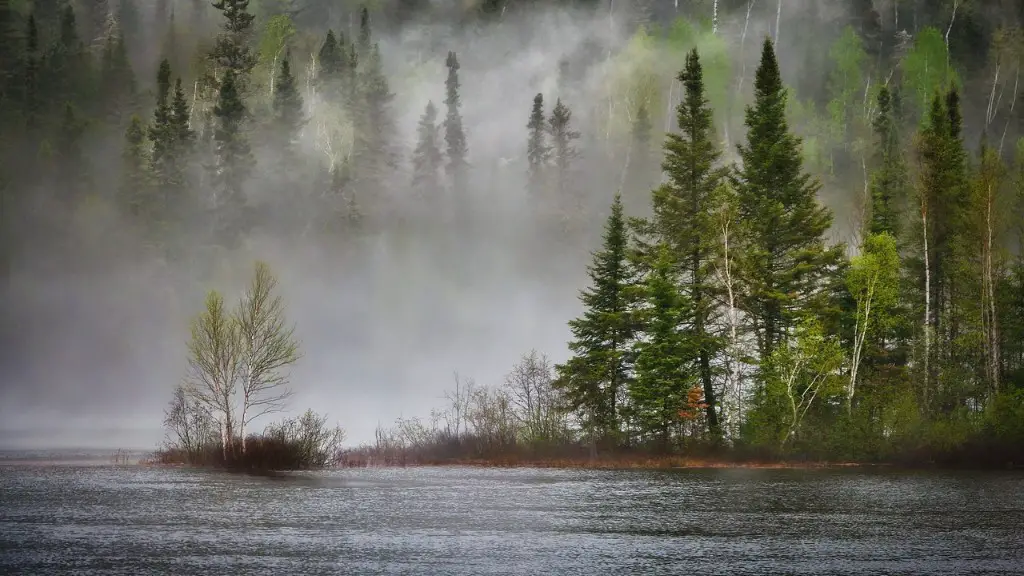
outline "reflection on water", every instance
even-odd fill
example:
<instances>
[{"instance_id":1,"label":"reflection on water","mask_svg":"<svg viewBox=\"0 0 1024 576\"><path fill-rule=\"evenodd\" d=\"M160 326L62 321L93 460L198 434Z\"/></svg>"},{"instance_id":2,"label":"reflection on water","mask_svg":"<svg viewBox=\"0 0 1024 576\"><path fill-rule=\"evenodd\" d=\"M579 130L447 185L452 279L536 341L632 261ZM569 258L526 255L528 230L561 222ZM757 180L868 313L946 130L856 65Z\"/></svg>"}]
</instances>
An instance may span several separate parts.
<instances>
[{"instance_id":1,"label":"reflection on water","mask_svg":"<svg viewBox=\"0 0 1024 576\"><path fill-rule=\"evenodd\" d=\"M132 467L24 465L0 466L0 574L43 574L580 574L1024 574L1024 474L972 473L755 470L630 471L626 472L468 469L366 469L270 476L244 476L205 471Z\"/></svg>"}]
</instances>

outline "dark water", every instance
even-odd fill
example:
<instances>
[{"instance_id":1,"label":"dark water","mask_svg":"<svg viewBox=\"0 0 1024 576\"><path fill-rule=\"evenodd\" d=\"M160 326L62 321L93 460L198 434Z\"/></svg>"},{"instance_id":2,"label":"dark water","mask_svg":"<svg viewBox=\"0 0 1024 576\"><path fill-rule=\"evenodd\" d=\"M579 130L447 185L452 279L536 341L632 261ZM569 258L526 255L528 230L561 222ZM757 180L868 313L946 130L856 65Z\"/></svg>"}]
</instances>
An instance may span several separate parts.
<instances>
[{"instance_id":1,"label":"dark water","mask_svg":"<svg viewBox=\"0 0 1024 576\"><path fill-rule=\"evenodd\" d=\"M449 469L361 469L273 478L184 470L100 465L20 463L0 466L0 572L7 574L528 574L630 575L639 574L1024 574L1024 475L920 472L806 471L790 470L639 472Z\"/></svg>"}]
</instances>

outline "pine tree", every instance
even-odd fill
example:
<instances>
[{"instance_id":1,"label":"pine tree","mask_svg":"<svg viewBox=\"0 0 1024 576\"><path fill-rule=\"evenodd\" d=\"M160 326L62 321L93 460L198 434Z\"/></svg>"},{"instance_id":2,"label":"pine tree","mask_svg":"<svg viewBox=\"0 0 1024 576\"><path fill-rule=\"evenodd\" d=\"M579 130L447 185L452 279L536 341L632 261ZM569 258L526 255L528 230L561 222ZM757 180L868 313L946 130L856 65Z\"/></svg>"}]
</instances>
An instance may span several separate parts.
<instances>
[{"instance_id":1,"label":"pine tree","mask_svg":"<svg viewBox=\"0 0 1024 576\"><path fill-rule=\"evenodd\" d=\"M574 209L580 208L571 188L573 164L578 155L574 142L579 139L580 133L571 129L571 110L558 98L548 121L548 126L558 202L561 206L562 218L570 217Z\"/></svg>"},{"instance_id":2,"label":"pine tree","mask_svg":"<svg viewBox=\"0 0 1024 576\"><path fill-rule=\"evenodd\" d=\"M685 408L688 392L696 381L694 365L696 357L695 342L679 328L693 315L686 297L678 289L679 279L675 276L678 265L672 256L673 250L666 244L659 244L655 249L653 268L644 283L645 308L640 314L644 335L635 345L636 367L635 380L629 384L630 412L642 433L655 435L660 439L661 449L668 451L672 426L678 420L680 411Z\"/></svg>"},{"instance_id":3,"label":"pine tree","mask_svg":"<svg viewBox=\"0 0 1024 576\"><path fill-rule=\"evenodd\" d=\"M280 154L285 166L292 165L296 155L295 147L302 128L306 121L303 112L303 102L290 67L289 57L286 55L281 61L279 74L274 86L273 117L273 132L280 141Z\"/></svg>"},{"instance_id":4,"label":"pine tree","mask_svg":"<svg viewBox=\"0 0 1024 576\"><path fill-rule=\"evenodd\" d=\"M356 134L355 149L354 183L361 197L366 198L375 196L383 190L383 181L390 165L394 164L390 146L393 124L390 111L390 104L394 97L389 89L387 79L383 73L378 45L374 45L368 58L360 69L359 83L360 91L359 105L355 111L355 130Z\"/></svg>"},{"instance_id":5,"label":"pine tree","mask_svg":"<svg viewBox=\"0 0 1024 576\"><path fill-rule=\"evenodd\" d=\"M124 210L129 214L135 217L141 217L147 210L147 201L150 191L145 143L146 133L140 118L133 115L125 134L125 140L122 155L122 167L119 191L119 199Z\"/></svg>"},{"instance_id":6,"label":"pine tree","mask_svg":"<svg viewBox=\"0 0 1024 576\"><path fill-rule=\"evenodd\" d=\"M468 166L466 159L467 145L459 108L461 104L459 90L460 85L458 75L459 63L455 52L449 51L446 61L448 72L445 84L446 88L446 97L445 102L447 113L444 122L444 136L448 160L446 167L446 173L457 199L463 199L466 191L466 181Z\"/></svg>"},{"instance_id":7,"label":"pine tree","mask_svg":"<svg viewBox=\"0 0 1024 576\"><path fill-rule=\"evenodd\" d=\"M692 303L691 315L686 318L686 335L698 352L700 378L707 406L707 420L713 436L719 434L717 406L712 369L712 365L723 343L711 333L716 296L713 270L718 242L715 215L718 211L716 193L727 172L716 166L721 156L714 143L713 112L706 97L702 68L696 48L688 54L685 67L678 77L685 89L685 95L677 110L678 133L668 134L665 147L666 153L663 167L668 176L668 182L654 191L652 198L654 216L652 220L638 222L638 231L654 240L653 244L670 246L676 262L682 291Z\"/></svg>"},{"instance_id":8,"label":"pine tree","mask_svg":"<svg viewBox=\"0 0 1024 576\"><path fill-rule=\"evenodd\" d=\"M592 439L597 436L612 437L618 435L620 418L619 396L629 384L632 367L632 346L635 330L631 312L631 287L633 283L633 274L627 262L627 237L620 195L616 195L605 229L603 248L594 254L588 273L592 283L591 287L581 292L580 299L585 308L584 315L568 323L574 339L568 344L573 356L565 363L556 367L558 377L553 385L564 392L570 408L579 412Z\"/></svg>"},{"instance_id":9,"label":"pine tree","mask_svg":"<svg viewBox=\"0 0 1024 576\"><path fill-rule=\"evenodd\" d=\"M342 36L340 43L336 38L333 30L329 30L318 54L318 62L317 81L321 90L328 98L338 102L344 102L346 94L344 89L348 75L349 56L346 52L344 36Z\"/></svg>"},{"instance_id":10,"label":"pine tree","mask_svg":"<svg viewBox=\"0 0 1024 576\"><path fill-rule=\"evenodd\" d=\"M232 90L237 91L244 86L246 78L257 63L257 57L249 45L249 40L253 30L254 15L248 12L249 0L219 0L213 3L213 7L222 13L225 19L222 25L222 33L217 36L211 57L217 65L233 71L235 85Z\"/></svg>"},{"instance_id":11,"label":"pine tree","mask_svg":"<svg viewBox=\"0 0 1024 576\"><path fill-rule=\"evenodd\" d=\"M152 152L150 156L151 170L160 200L160 207L154 212L163 218L173 179L171 161L173 155L174 141L171 126L173 116L169 99L171 87L171 70L169 60L164 57L159 66L157 75L156 96L156 104L153 120L148 130L148 136L152 144Z\"/></svg>"},{"instance_id":12,"label":"pine tree","mask_svg":"<svg viewBox=\"0 0 1024 576\"><path fill-rule=\"evenodd\" d=\"M214 203L217 214L216 236L230 247L246 229L246 213L245 186L255 164L249 143L243 129L246 113L246 109L237 88L234 70L228 69L223 77L214 111L216 122L214 133L215 158L214 173Z\"/></svg>"},{"instance_id":13,"label":"pine tree","mask_svg":"<svg viewBox=\"0 0 1024 576\"><path fill-rule=\"evenodd\" d=\"M429 101L418 125L418 139L416 147L413 153L413 171L412 188L421 195L435 194L440 189L439 174L443 164L443 158L440 146L437 122L437 108Z\"/></svg>"},{"instance_id":14,"label":"pine tree","mask_svg":"<svg viewBox=\"0 0 1024 576\"><path fill-rule=\"evenodd\" d=\"M755 103L746 110L748 144L739 146L742 165L734 180L738 201L739 219L743 223L745 239L738 270L745 284L744 306L753 323L761 359L769 358L801 315L812 313L824 278L840 256L838 248L825 248L823 236L831 224L831 213L815 201L820 184L802 171L801 140L790 132L785 116L786 96L771 39L766 39L755 81Z\"/></svg>"},{"instance_id":15,"label":"pine tree","mask_svg":"<svg viewBox=\"0 0 1024 576\"><path fill-rule=\"evenodd\" d=\"M874 130L877 139L875 161L876 169L872 176L870 184L871 207L868 232L872 234L888 233L895 238L900 238L901 230L900 220L907 199L909 182L907 168L898 131L898 121L896 117L891 94L888 86L883 86L878 95L878 106L877 115L874 121Z\"/></svg>"},{"instance_id":16,"label":"pine tree","mask_svg":"<svg viewBox=\"0 0 1024 576\"><path fill-rule=\"evenodd\" d=\"M538 92L533 101L533 106L527 126L529 133L527 145L527 151L529 186L530 193L536 200L543 193L546 171L550 158L551 149L546 143L546 127L543 106L543 95Z\"/></svg>"}]
</instances>

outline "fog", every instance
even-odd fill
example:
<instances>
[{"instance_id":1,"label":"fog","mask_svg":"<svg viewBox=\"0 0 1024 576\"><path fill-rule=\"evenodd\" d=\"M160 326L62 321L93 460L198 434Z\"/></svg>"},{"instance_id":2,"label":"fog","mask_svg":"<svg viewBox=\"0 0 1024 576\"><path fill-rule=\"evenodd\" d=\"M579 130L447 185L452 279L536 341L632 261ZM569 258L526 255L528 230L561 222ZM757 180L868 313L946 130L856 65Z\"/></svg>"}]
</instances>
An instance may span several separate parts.
<instances>
[{"instance_id":1,"label":"fog","mask_svg":"<svg viewBox=\"0 0 1024 576\"><path fill-rule=\"evenodd\" d=\"M314 408L346 428L350 445L372 440L375 427L401 416L426 416L458 374L482 384L498 384L521 354L536 348L558 362L566 358L567 322L581 310L576 296L586 282L587 251L596 249L605 213L626 169L621 147L598 145L606 128L601 113L608 75L605 60L625 47L639 19L668 20L676 9L672 2L651 2L644 5L619 2L589 10L538 9L466 30L440 23L410 24L390 32L376 32L390 84L403 167L389 179L389 206L408 226L388 222L360 235L334 235L316 231L252 232L240 249L194 266L154 258L141 247L143 236L100 199L68 215L41 196L15 228L18 239L2 311L5 317L0 372L0 445L150 447L160 441L162 412L173 388L185 374L188 321L200 310L205 289L221 289L233 303L243 288L255 259L267 261L276 274L304 356L292 370L292 413ZM446 51L458 52L471 176L471 226L452 226L445 216L451 204L407 203L408 161L417 122L428 99L443 110ZM545 113L559 96L571 106L582 158L574 182L586 196L585 231L570 242L550 233L525 193L526 120L535 93L545 95ZM842 10L840 2L785 1L781 22L780 62L789 80L797 78L806 55L829 32L808 27L808 14L831 23ZM751 17L743 55L737 54L745 10L723 14L719 30L734 57L734 74L747 62L746 99L763 37L775 27L774 3L759 2ZM89 152L99 181L117 173L120 139L94 142ZM247 191L251 198L274 198L287 193L289 204L315 202L317 195L255 178ZM319 116L314 110L300 147L309 164L324 162L315 131ZM731 145L741 139L742 101L733 103ZM309 53L295 49L293 66L303 87ZM841 191L825 189L824 200L842 206ZM682 58L658 63L667 72L682 67ZM561 61L569 61L569 80L558 79ZM194 231L185 225L181 239L189 245ZM847 215L836 214L836 227L849 226ZM258 161L268 158L252 135ZM655 127L664 123L664 111L654 114ZM711 1L692 9L707 15ZM145 75L139 85L151 90L152 79Z\"/></svg>"}]
</instances>

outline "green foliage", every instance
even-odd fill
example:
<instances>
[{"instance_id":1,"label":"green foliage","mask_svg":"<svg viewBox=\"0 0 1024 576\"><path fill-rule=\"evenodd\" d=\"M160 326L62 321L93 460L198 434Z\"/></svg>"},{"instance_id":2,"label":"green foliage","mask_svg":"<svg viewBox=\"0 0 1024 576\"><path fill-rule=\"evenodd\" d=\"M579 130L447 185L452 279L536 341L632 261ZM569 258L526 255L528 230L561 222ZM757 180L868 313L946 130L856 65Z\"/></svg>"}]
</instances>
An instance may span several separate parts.
<instances>
[{"instance_id":1,"label":"green foliage","mask_svg":"<svg viewBox=\"0 0 1024 576\"><path fill-rule=\"evenodd\" d=\"M771 40L766 40L755 82L755 104L747 109L748 144L739 146L743 164L734 181L738 199L739 216L744 228L744 244L738 265L745 291L742 297L743 306L752 318L761 358L769 358L798 318L813 313L820 293L822 280L839 258L838 248L825 248L823 237L832 220L831 212L817 203L816 194L820 186L810 175L803 173L799 139L790 132L785 116L786 96Z\"/></svg>"},{"instance_id":2,"label":"green foliage","mask_svg":"<svg viewBox=\"0 0 1024 576\"><path fill-rule=\"evenodd\" d=\"M926 27L916 35L913 46L900 63L905 91L922 118L927 118L929 107L935 92L951 84L957 84L959 79L955 71L950 65L950 59L942 32L933 27Z\"/></svg>"},{"instance_id":3,"label":"green foliage","mask_svg":"<svg viewBox=\"0 0 1024 576\"><path fill-rule=\"evenodd\" d=\"M679 328L693 315L688 299L679 291L672 252L668 245L662 243L657 247L652 271L645 280L643 290L646 305L637 313L637 320L643 327L644 337L635 344L636 378L629 384L630 414L642 434L659 438L662 448L667 450L670 440L670 432L687 405L688 391L698 382L696 364L699 342Z\"/></svg>"},{"instance_id":4,"label":"green foliage","mask_svg":"<svg viewBox=\"0 0 1024 576\"><path fill-rule=\"evenodd\" d=\"M274 86L273 115L273 131L280 146L280 154L285 165L293 165L296 154L296 144L302 128L306 122L303 110L303 102L291 70L290 59L286 53L280 62L280 68Z\"/></svg>"},{"instance_id":5,"label":"green foliage","mask_svg":"<svg viewBox=\"0 0 1024 576\"><path fill-rule=\"evenodd\" d=\"M581 292L580 299L585 308L584 315L568 323L574 339L568 345L573 355L566 363L556 366L558 376L553 386L564 392L569 408L579 413L589 434L600 436L613 436L618 433L620 418L619 395L628 388L633 362L631 349L635 328L630 308L631 297L630 288L634 283L634 274L627 262L627 237L620 195L616 195L605 229L603 248L594 254L592 264L587 268L592 286Z\"/></svg>"},{"instance_id":6,"label":"green foliage","mask_svg":"<svg viewBox=\"0 0 1024 576\"><path fill-rule=\"evenodd\" d=\"M811 409L839 392L840 386L838 371L843 361L843 354L838 340L824 333L821 324L814 320L804 320L796 327L794 339L777 347L763 364L763 384L758 390L748 423L751 437L755 444L784 449L788 443L798 438L804 421Z\"/></svg>"},{"instance_id":7,"label":"green foliage","mask_svg":"<svg viewBox=\"0 0 1024 576\"><path fill-rule=\"evenodd\" d=\"M898 239L903 229L901 218L908 208L907 202L909 197L909 176L898 130L898 122L896 117L891 93L886 86L878 94L878 108L874 123L876 138L875 170L872 176L869 189L871 204L868 231L873 234L887 233Z\"/></svg>"}]
</instances>

